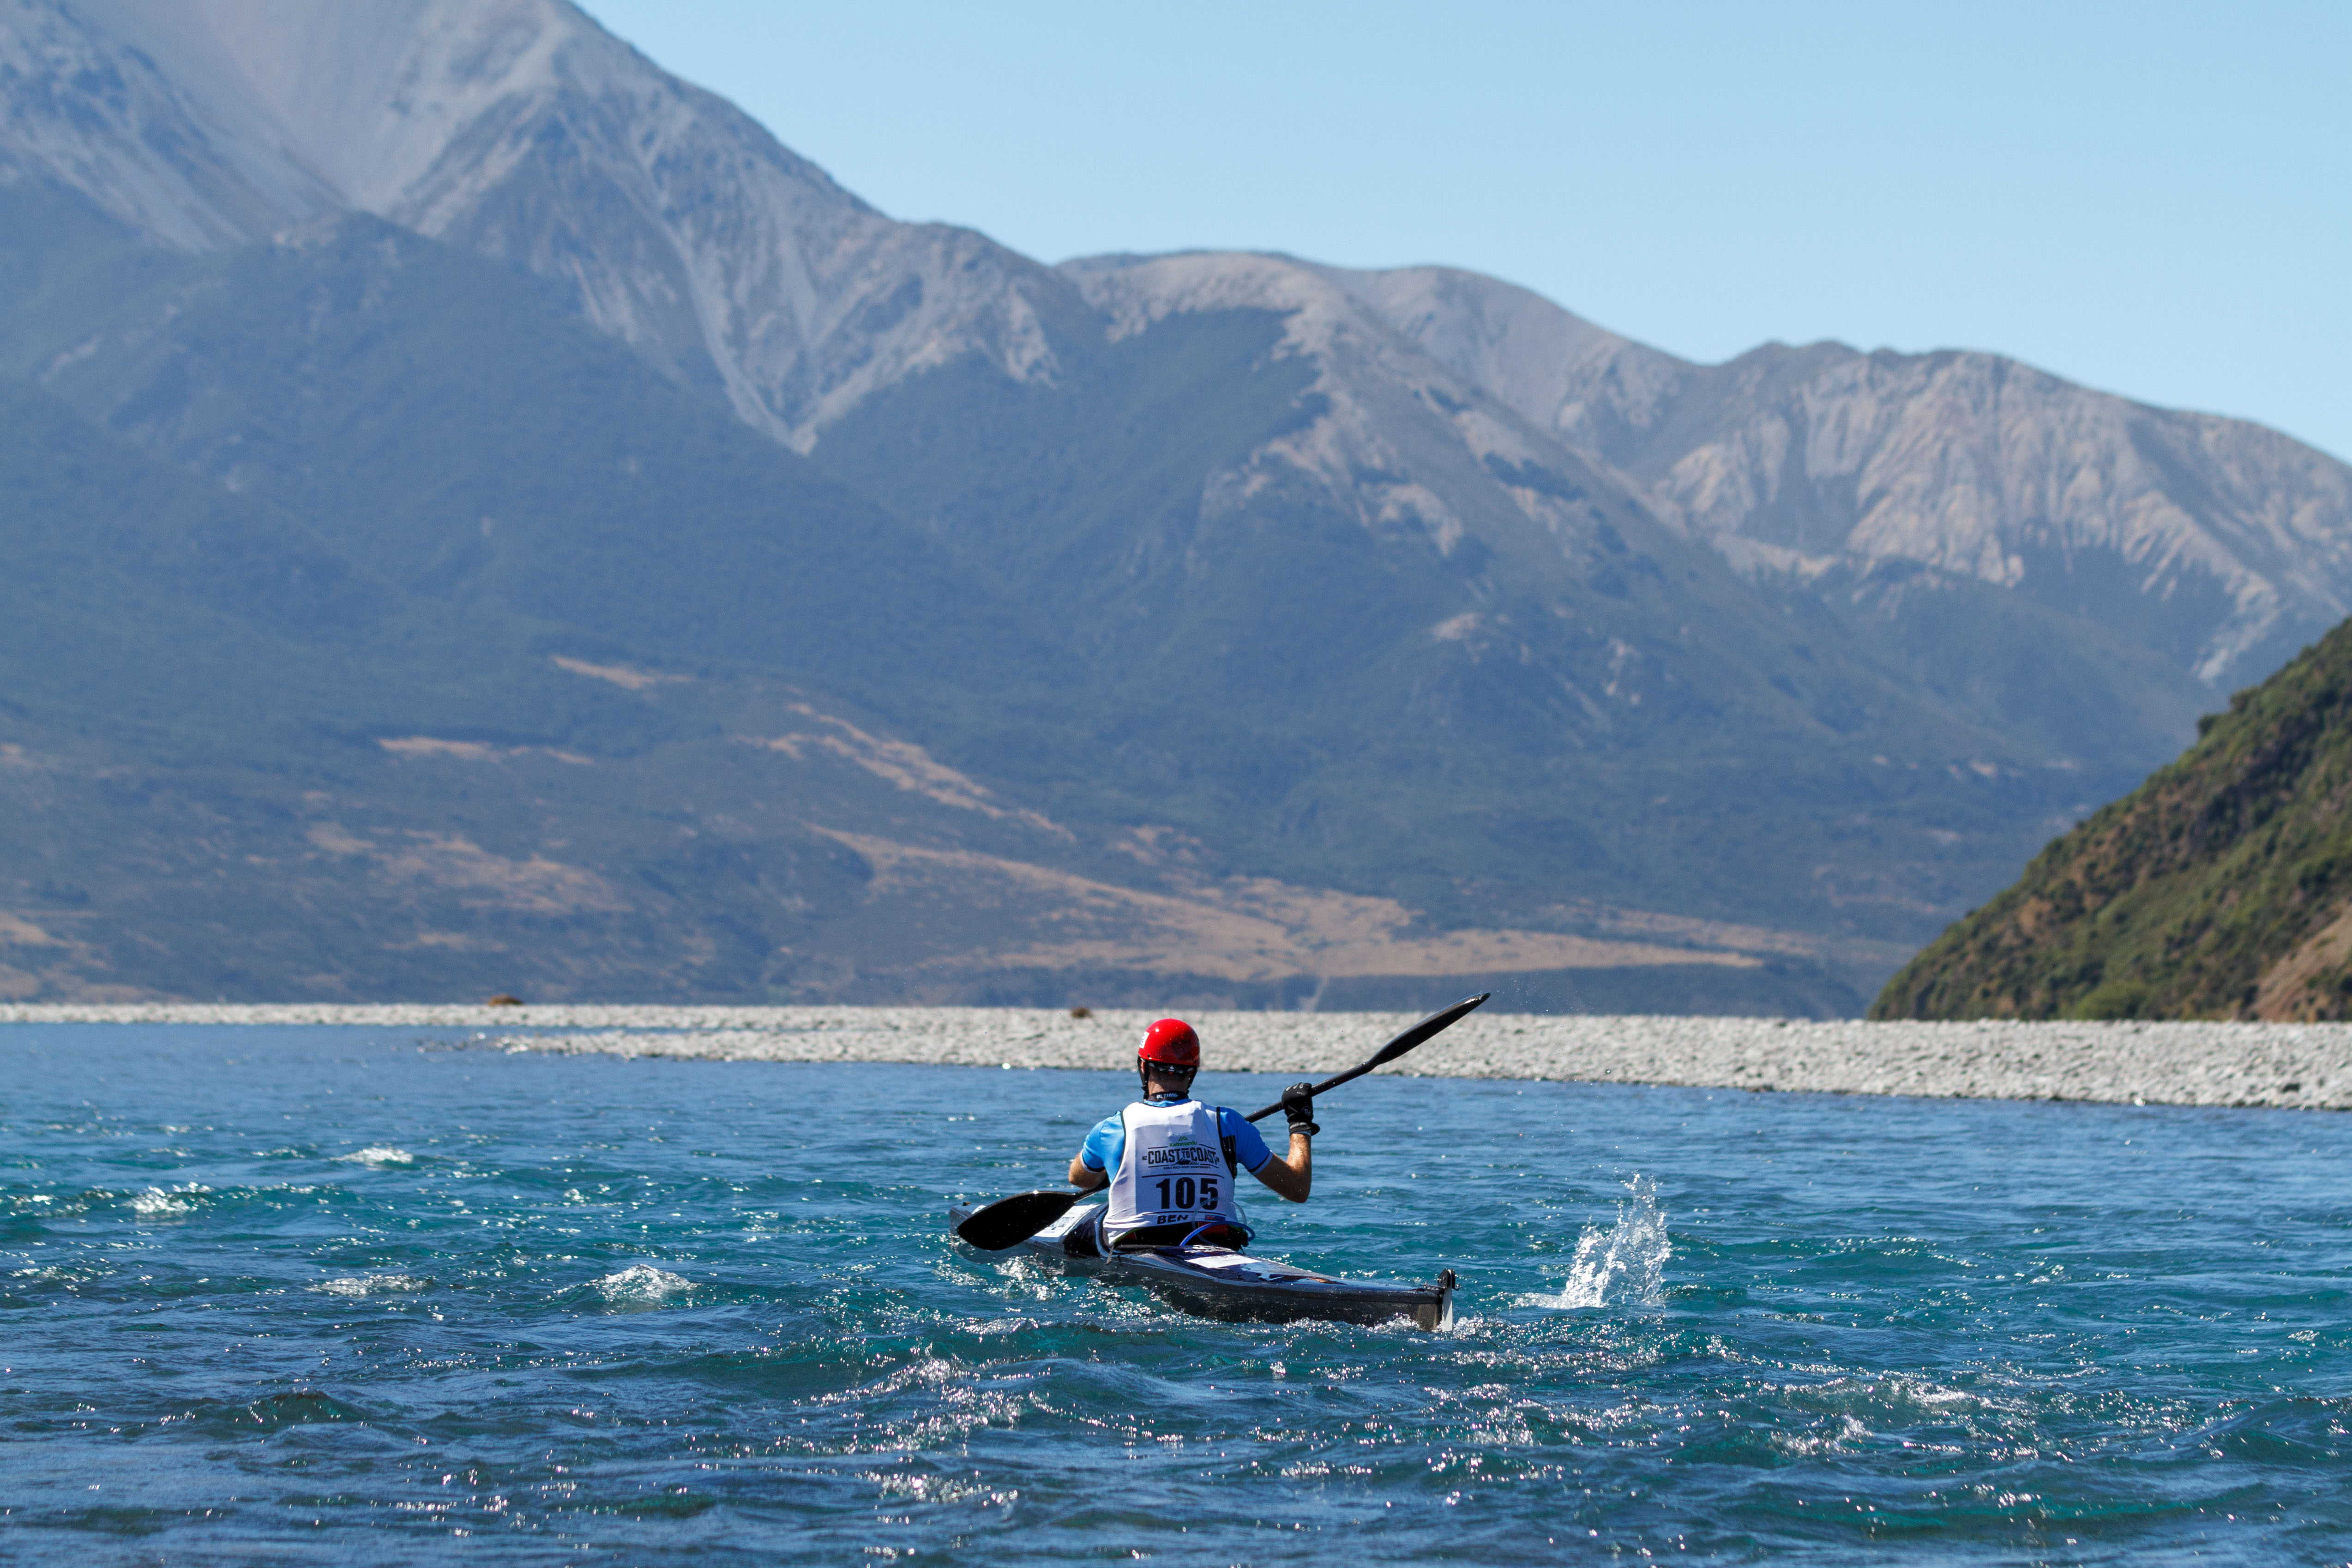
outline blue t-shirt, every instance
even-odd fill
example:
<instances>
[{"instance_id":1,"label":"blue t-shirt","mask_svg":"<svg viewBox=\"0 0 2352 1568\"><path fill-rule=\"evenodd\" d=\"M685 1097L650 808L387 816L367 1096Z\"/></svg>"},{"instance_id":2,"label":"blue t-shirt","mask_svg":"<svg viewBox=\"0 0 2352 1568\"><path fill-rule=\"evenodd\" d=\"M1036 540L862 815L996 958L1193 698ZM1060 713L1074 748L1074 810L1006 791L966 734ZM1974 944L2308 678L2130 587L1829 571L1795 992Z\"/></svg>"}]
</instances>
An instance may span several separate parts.
<instances>
[{"instance_id":1,"label":"blue t-shirt","mask_svg":"<svg viewBox=\"0 0 2352 1568\"><path fill-rule=\"evenodd\" d=\"M1271 1157L1271 1153L1255 1124L1230 1108L1219 1107L1217 1113L1221 1137L1231 1137L1238 1167L1255 1173ZM1121 1113L1111 1114L1091 1130L1082 1146L1080 1159L1089 1169L1115 1172L1123 1155L1126 1133ZM1182 1099L1163 1096L1146 1103L1160 1105L1183 1103Z\"/></svg>"}]
</instances>

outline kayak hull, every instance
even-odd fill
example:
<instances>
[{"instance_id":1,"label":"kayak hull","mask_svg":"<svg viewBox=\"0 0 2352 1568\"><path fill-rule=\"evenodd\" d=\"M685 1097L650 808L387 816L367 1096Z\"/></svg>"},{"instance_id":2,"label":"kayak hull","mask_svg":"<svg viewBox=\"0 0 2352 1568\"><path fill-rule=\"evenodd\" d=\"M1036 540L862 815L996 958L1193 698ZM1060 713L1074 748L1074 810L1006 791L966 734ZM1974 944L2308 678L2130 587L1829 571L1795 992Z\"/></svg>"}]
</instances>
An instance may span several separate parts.
<instances>
[{"instance_id":1,"label":"kayak hull","mask_svg":"<svg viewBox=\"0 0 2352 1568\"><path fill-rule=\"evenodd\" d=\"M1092 1241L1093 1219L1100 1208L1091 1206L1076 1208L1008 1251L1031 1258L1058 1272L1097 1278L1106 1284L1141 1287L1181 1312L1217 1321L1281 1322L1325 1321L1375 1326L1403 1319L1434 1333L1450 1323L1454 1280L1448 1270L1433 1284L1410 1285L1334 1278L1217 1246L1159 1247L1104 1255ZM961 1224L974 1211L970 1205L950 1209L950 1227Z\"/></svg>"}]
</instances>

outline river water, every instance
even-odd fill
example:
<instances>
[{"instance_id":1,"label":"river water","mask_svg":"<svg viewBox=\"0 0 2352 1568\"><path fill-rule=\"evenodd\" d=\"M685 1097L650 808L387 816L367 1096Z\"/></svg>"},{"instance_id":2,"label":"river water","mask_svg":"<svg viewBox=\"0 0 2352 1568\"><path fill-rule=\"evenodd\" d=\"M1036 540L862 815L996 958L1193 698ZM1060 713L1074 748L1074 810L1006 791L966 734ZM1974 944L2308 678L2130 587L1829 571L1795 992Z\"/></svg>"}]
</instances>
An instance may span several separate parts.
<instances>
[{"instance_id":1,"label":"river water","mask_svg":"<svg viewBox=\"0 0 2352 1568\"><path fill-rule=\"evenodd\" d=\"M0 1032L0 1558L26 1563L502 1563L1570 1561L2308 1563L2352 1560L2352 1118L2311 1113L1907 1100L1372 1077L1322 1102L1314 1202L1299 1208L1258 1193L1259 1251L1336 1273L1463 1280L1451 1331L1223 1325L1178 1317L1144 1298L958 1251L944 1237L945 1201L1052 1184L1087 1125L1125 1098L1124 1074L509 1054L401 1030L16 1025ZM1255 1110L1278 1082L1203 1075L1202 1093Z\"/></svg>"}]
</instances>

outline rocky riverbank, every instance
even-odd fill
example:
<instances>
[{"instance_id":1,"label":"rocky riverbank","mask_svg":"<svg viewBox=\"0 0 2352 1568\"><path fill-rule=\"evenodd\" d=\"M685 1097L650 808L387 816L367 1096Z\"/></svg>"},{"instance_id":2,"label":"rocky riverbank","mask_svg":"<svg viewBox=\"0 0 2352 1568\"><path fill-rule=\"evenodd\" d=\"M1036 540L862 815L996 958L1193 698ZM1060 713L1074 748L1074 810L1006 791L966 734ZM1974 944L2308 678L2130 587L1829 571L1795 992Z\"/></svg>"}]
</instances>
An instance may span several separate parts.
<instances>
[{"instance_id":1,"label":"rocky riverbank","mask_svg":"<svg viewBox=\"0 0 2352 1568\"><path fill-rule=\"evenodd\" d=\"M1747 1090L2352 1110L2352 1025L2235 1023L1825 1022L1682 1017L1567 1017L1478 1013L1387 1071L1436 1076L1655 1083ZM878 1061L1013 1068L1124 1068L1148 1014L1011 1009L349 1006L298 1005L0 1006L0 1022L323 1025L410 1030L499 1049L782 1061ZM1212 1070L1326 1074L1360 1061L1412 1019L1409 1014L1196 1013Z\"/></svg>"}]
</instances>

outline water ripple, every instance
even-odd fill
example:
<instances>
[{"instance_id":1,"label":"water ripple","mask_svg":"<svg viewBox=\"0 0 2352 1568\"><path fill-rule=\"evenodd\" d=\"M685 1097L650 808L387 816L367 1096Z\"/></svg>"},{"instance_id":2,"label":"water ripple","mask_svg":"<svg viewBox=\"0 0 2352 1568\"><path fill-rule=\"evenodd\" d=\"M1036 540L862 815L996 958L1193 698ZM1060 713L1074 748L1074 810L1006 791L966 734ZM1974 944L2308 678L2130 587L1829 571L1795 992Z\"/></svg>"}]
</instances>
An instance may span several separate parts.
<instances>
[{"instance_id":1,"label":"water ripple","mask_svg":"<svg viewBox=\"0 0 2352 1568\"><path fill-rule=\"evenodd\" d=\"M1501 1082L1362 1082L1331 1101L1310 1206L1255 1205L1268 1249L1315 1268L1412 1279L1454 1267L1465 1283L1451 1331L1202 1323L1139 1295L955 1249L940 1224L945 1197L1041 1186L1123 1085L1116 1075L421 1051L414 1032L18 1026L5 1040L19 1092L0 1117L0 1552L13 1561L440 1561L456 1537L501 1561L1092 1560L1139 1552L1180 1561L1639 1559L2013 1562L2317 1561L2352 1536L2352 1237L2339 1183L2352 1134L2298 1114L1851 1100ZM1279 1084L1227 1078L1220 1097L1264 1103Z\"/></svg>"}]
</instances>

